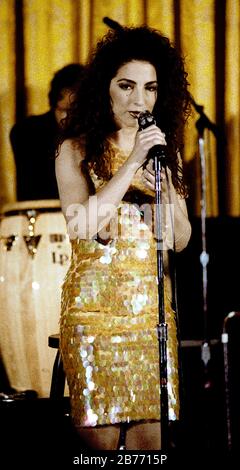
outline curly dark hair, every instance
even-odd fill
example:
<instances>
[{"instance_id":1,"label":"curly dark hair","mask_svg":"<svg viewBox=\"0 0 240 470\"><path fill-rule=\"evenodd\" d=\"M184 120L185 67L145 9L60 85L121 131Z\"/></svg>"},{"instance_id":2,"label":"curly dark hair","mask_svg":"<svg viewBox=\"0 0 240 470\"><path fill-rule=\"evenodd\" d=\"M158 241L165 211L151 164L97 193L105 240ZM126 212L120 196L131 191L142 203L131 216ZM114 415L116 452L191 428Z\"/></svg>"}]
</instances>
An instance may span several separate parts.
<instances>
[{"instance_id":1,"label":"curly dark hair","mask_svg":"<svg viewBox=\"0 0 240 470\"><path fill-rule=\"evenodd\" d=\"M68 89L74 90L78 88L77 87L83 76L84 70L85 69L84 65L77 63L71 63L58 70L54 75L51 81L50 86L49 94L48 95L50 107L54 109L56 106L58 101L61 99L63 90Z\"/></svg>"},{"instance_id":2,"label":"curly dark hair","mask_svg":"<svg viewBox=\"0 0 240 470\"><path fill-rule=\"evenodd\" d=\"M183 147L183 127L190 112L190 95L188 91L187 73L184 68L184 61L167 37L163 36L159 31L146 26L138 27L123 27L118 30L110 30L97 44L90 57L86 70L86 74L68 115L61 138L61 142L67 138L73 138L80 143L82 134L85 136L85 157L82 167L86 173L89 166L93 167L96 174L106 180L111 178L111 167L107 157L108 144L107 136L115 130L112 114L109 91L110 82L121 66L133 60L147 61L155 67L157 75L158 87L158 95L153 111L157 126L166 134L167 146L167 157L168 165L172 172L173 184L179 194L186 195L186 187L183 180L183 176L177 155Z\"/></svg>"}]
</instances>

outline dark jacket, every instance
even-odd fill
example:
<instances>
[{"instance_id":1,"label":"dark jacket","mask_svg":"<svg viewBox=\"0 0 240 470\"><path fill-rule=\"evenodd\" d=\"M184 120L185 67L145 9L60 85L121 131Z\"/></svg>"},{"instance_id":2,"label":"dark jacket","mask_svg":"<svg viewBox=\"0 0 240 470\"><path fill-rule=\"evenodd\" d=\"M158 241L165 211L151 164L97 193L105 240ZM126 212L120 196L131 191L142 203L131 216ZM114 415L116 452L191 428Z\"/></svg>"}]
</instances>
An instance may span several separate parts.
<instances>
[{"instance_id":1,"label":"dark jacket","mask_svg":"<svg viewBox=\"0 0 240 470\"><path fill-rule=\"evenodd\" d=\"M10 140L14 155L16 167L17 197L18 201L30 200L55 199L59 199L57 184L55 174L55 143L58 127L53 113L50 111L41 115L30 116L19 122L14 125L10 132Z\"/></svg>"}]
</instances>

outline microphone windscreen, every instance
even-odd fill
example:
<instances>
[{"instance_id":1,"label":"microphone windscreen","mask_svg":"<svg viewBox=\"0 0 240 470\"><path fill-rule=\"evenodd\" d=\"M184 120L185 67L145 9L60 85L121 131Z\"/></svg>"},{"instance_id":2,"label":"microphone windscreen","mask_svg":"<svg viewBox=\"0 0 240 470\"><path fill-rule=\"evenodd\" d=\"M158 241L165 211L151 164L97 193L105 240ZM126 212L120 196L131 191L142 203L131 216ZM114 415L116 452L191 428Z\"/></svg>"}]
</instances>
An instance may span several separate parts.
<instances>
[{"instance_id":1,"label":"microphone windscreen","mask_svg":"<svg viewBox=\"0 0 240 470\"><path fill-rule=\"evenodd\" d=\"M139 130L141 130L146 128L153 124L156 124L156 121L153 115L148 111L144 111L139 114L138 119Z\"/></svg>"}]
</instances>

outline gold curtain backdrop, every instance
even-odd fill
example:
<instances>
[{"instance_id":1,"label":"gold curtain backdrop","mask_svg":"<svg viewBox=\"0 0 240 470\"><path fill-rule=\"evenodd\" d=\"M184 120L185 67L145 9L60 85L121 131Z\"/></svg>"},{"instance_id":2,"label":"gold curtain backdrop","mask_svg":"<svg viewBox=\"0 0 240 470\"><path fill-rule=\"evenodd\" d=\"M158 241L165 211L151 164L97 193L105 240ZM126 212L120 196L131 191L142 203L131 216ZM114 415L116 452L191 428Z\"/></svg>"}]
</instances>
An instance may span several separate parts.
<instances>
[{"instance_id":1,"label":"gold curtain backdrop","mask_svg":"<svg viewBox=\"0 0 240 470\"><path fill-rule=\"evenodd\" d=\"M226 215L239 217L240 211L239 108L240 104L239 89L240 68L239 64L240 36L240 0L57 0L0 0L0 25L1 31L0 56L0 204L16 201L15 166L9 140L9 132L16 119L17 114L37 114L44 112L48 109L48 93L50 81L57 70L67 64L73 62L85 63L89 52L101 36L106 33L108 28L103 22L103 17L107 16L125 26L146 24L160 30L174 42L184 56L189 77L190 89L196 103L204 106L204 111L209 119L218 126L222 138L218 141L211 131L205 131L205 143L207 198L207 216ZM189 202L193 215L200 215L200 161L198 153L198 137L196 125L199 115L194 109L185 134L185 148L183 157L190 186L190 195ZM19 102L22 107L19 112Z\"/></svg>"}]
</instances>

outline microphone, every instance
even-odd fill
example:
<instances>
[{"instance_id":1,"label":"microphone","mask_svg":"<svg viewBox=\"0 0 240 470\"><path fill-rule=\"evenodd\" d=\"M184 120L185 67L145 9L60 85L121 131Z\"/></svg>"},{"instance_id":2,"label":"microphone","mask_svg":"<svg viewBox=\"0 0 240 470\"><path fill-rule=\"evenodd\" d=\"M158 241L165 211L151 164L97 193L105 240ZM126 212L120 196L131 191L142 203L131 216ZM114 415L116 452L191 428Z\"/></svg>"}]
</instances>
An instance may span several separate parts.
<instances>
[{"instance_id":1,"label":"microphone","mask_svg":"<svg viewBox=\"0 0 240 470\"><path fill-rule=\"evenodd\" d=\"M210 120L204 112L204 106L202 105L197 104L191 94L190 96L190 101L192 105L198 113L199 113L200 117L196 124L197 129L201 134L204 130L206 128L213 132L213 133L216 138L220 138L221 134L218 126Z\"/></svg>"},{"instance_id":2,"label":"microphone","mask_svg":"<svg viewBox=\"0 0 240 470\"><path fill-rule=\"evenodd\" d=\"M138 119L139 131L140 131L152 125L156 125L156 121L153 115L148 111L144 111L139 114ZM158 144L152 147L149 151L147 157L147 161L152 158L158 157L161 161L162 164L166 164L166 146Z\"/></svg>"},{"instance_id":3,"label":"microphone","mask_svg":"<svg viewBox=\"0 0 240 470\"><path fill-rule=\"evenodd\" d=\"M123 28L119 23L114 20L113 20L108 17L104 17L103 20L104 23L112 29L114 30L121 31L123 30Z\"/></svg>"}]
</instances>

